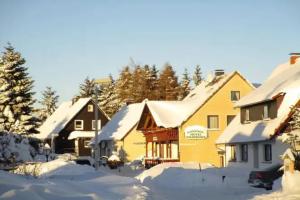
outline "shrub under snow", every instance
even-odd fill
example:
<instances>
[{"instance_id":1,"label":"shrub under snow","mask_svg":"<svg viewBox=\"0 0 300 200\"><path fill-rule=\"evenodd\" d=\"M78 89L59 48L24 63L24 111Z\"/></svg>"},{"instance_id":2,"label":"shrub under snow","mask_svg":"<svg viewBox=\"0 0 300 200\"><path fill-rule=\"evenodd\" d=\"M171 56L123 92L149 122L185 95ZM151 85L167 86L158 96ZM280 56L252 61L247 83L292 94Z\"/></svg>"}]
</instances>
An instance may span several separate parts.
<instances>
[{"instance_id":1,"label":"shrub under snow","mask_svg":"<svg viewBox=\"0 0 300 200\"><path fill-rule=\"evenodd\" d=\"M19 162L32 161L33 159L33 155L35 154L35 150L29 143L28 137L24 137L18 134L15 134L7 132L0 132L0 162L7 163Z\"/></svg>"}]
</instances>

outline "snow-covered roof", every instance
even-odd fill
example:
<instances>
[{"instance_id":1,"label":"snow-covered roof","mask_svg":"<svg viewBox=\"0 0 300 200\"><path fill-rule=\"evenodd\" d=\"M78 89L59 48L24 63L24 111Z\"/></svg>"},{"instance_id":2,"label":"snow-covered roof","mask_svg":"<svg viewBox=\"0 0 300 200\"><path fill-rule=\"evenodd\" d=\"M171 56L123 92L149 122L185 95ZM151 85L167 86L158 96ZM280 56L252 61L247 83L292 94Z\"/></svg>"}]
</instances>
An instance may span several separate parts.
<instances>
[{"instance_id":1,"label":"snow-covered roof","mask_svg":"<svg viewBox=\"0 0 300 200\"><path fill-rule=\"evenodd\" d=\"M40 139L44 139L51 138L51 134L58 134L68 123L91 99L92 98L81 98L73 104L72 101L67 101L62 103L51 116L50 115L47 119L39 129L40 133L38 134L32 135L35 137Z\"/></svg>"},{"instance_id":2,"label":"snow-covered roof","mask_svg":"<svg viewBox=\"0 0 300 200\"><path fill-rule=\"evenodd\" d=\"M239 75L253 87L251 83L246 80L239 72L236 71L231 73L219 76L209 82L208 81L204 81L193 90L189 94L184 100L180 101L146 101L146 103L157 125L157 126L167 128L174 128L179 126L198 110L202 106L224 85L235 75L237 74Z\"/></svg>"},{"instance_id":3,"label":"snow-covered roof","mask_svg":"<svg viewBox=\"0 0 300 200\"><path fill-rule=\"evenodd\" d=\"M98 138L98 143L102 140L110 140L114 139L116 140L120 140L136 125L140 118L145 102L143 101L142 103L138 103L127 105L129 106L124 106L120 111L116 113L113 117L102 129L99 133Z\"/></svg>"},{"instance_id":4,"label":"snow-covered roof","mask_svg":"<svg viewBox=\"0 0 300 200\"><path fill-rule=\"evenodd\" d=\"M73 131L73 133L72 131L68 137L68 141L69 140L80 138L91 138L95 137L95 131Z\"/></svg>"},{"instance_id":5,"label":"snow-covered roof","mask_svg":"<svg viewBox=\"0 0 300 200\"><path fill-rule=\"evenodd\" d=\"M236 105L240 107L242 106L251 105L266 101L271 100L275 97L280 94L284 94L283 101L278 109L276 118L267 120L263 120L242 124L241 124L240 120L240 116L237 116L229 125L224 131L221 136L217 139L216 143L220 144L225 143L233 143L244 142L261 141L269 139L274 135L281 124L285 122L289 115L291 106L294 106L300 99L300 58L297 63L292 65L288 63L278 66L264 83L258 88L252 92L248 95L242 98Z\"/></svg>"}]
</instances>

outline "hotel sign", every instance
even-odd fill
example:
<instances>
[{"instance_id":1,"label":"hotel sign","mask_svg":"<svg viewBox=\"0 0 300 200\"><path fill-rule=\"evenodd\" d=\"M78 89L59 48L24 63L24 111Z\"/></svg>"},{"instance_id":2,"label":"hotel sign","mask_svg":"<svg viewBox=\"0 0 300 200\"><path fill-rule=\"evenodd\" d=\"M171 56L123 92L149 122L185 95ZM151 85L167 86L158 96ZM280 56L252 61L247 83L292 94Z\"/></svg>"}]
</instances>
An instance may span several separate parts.
<instances>
[{"instance_id":1,"label":"hotel sign","mask_svg":"<svg viewBox=\"0 0 300 200\"><path fill-rule=\"evenodd\" d=\"M190 126L186 128L184 132L185 132L185 138L190 139L206 139L208 137L207 128L200 126Z\"/></svg>"}]
</instances>

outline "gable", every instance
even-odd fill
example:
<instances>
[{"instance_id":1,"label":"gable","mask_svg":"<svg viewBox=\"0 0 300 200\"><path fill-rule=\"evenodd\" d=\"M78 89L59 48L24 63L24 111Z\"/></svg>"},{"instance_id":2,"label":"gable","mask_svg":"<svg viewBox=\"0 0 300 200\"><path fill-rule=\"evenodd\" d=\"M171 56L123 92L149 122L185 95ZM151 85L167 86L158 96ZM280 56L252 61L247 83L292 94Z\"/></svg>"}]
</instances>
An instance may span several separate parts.
<instances>
[{"instance_id":1,"label":"gable","mask_svg":"<svg viewBox=\"0 0 300 200\"><path fill-rule=\"evenodd\" d=\"M140 120L138 123L137 130L147 130L156 129L158 128L152 115L147 104L144 107Z\"/></svg>"}]
</instances>

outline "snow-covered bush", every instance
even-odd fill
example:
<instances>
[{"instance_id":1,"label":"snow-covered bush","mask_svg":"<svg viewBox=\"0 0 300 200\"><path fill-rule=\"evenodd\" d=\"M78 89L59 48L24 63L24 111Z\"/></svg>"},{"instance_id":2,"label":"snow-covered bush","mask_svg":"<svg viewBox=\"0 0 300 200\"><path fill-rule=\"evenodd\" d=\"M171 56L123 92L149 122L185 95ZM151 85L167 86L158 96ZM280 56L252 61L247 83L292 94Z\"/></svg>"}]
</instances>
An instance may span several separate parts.
<instances>
[{"instance_id":1,"label":"snow-covered bush","mask_svg":"<svg viewBox=\"0 0 300 200\"><path fill-rule=\"evenodd\" d=\"M282 181L282 187L284 192L291 193L297 192L298 194L300 191L300 186L299 188L300 182L300 171L295 171L294 173L286 172L285 173L283 176Z\"/></svg>"},{"instance_id":2,"label":"snow-covered bush","mask_svg":"<svg viewBox=\"0 0 300 200\"><path fill-rule=\"evenodd\" d=\"M0 132L0 162L7 163L22 162L31 161L33 160L33 156L36 154L36 150L29 144L29 142L28 138L20 135L7 132Z\"/></svg>"}]
</instances>

